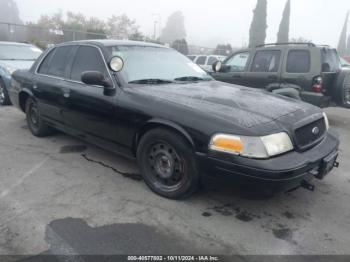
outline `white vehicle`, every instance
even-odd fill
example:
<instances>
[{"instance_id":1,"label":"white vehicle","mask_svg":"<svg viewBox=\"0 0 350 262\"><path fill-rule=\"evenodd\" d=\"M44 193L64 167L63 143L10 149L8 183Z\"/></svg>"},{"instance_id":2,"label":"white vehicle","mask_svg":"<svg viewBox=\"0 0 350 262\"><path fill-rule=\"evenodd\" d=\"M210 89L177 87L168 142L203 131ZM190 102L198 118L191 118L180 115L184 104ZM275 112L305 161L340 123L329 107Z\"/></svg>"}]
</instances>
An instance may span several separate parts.
<instances>
[{"instance_id":1,"label":"white vehicle","mask_svg":"<svg viewBox=\"0 0 350 262\"><path fill-rule=\"evenodd\" d=\"M217 61L225 61L223 60L227 57L223 56L213 55L188 55L187 57L193 61L195 63L205 70L209 72L212 72L212 65Z\"/></svg>"}]
</instances>

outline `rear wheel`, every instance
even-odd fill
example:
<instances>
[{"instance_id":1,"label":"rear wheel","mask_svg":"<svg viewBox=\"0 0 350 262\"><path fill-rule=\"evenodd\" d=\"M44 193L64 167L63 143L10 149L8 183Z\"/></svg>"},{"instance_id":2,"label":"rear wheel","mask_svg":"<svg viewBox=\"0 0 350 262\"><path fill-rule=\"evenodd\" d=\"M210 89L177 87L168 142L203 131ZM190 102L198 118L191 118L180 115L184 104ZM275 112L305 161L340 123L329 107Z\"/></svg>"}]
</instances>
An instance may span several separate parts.
<instances>
[{"instance_id":1,"label":"rear wheel","mask_svg":"<svg viewBox=\"0 0 350 262\"><path fill-rule=\"evenodd\" d=\"M39 137L43 137L53 133L53 129L46 124L42 119L41 116L38 106L36 102L33 98L28 98L26 101L26 118L29 130L30 130L33 135Z\"/></svg>"},{"instance_id":2,"label":"rear wheel","mask_svg":"<svg viewBox=\"0 0 350 262\"><path fill-rule=\"evenodd\" d=\"M186 140L180 135L172 131L164 129L154 129L145 134L141 140L138 147L137 156L138 162L144 179L147 185L156 193L164 197L172 199L179 199L188 197L198 189L199 181L199 176L195 162L192 148L188 144Z\"/></svg>"},{"instance_id":3,"label":"rear wheel","mask_svg":"<svg viewBox=\"0 0 350 262\"><path fill-rule=\"evenodd\" d=\"M347 108L350 108L350 85L345 85L343 89L343 93L342 98L343 106Z\"/></svg>"},{"instance_id":4,"label":"rear wheel","mask_svg":"<svg viewBox=\"0 0 350 262\"><path fill-rule=\"evenodd\" d=\"M11 103L8 95L7 90L4 83L2 79L0 77L0 105L10 105Z\"/></svg>"}]
</instances>

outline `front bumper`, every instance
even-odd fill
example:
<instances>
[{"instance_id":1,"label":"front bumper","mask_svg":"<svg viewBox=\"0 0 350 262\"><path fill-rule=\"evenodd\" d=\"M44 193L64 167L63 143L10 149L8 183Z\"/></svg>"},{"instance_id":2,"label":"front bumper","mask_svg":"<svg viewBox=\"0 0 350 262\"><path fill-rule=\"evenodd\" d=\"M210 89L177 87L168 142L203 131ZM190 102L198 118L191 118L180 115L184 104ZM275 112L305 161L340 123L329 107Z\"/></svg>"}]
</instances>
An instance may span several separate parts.
<instances>
[{"instance_id":1,"label":"front bumper","mask_svg":"<svg viewBox=\"0 0 350 262\"><path fill-rule=\"evenodd\" d=\"M311 149L303 152L294 151L269 159L262 160L256 159L251 159L239 156L235 156L221 153L211 152L208 155L199 153L196 154L197 162L201 172L207 175L217 177L236 178L241 177L249 178L250 180L270 182L290 182L301 181L305 179L309 180L310 177L318 175L317 171L322 167L324 160L328 157L337 153L339 146L339 135L331 128L322 142Z\"/></svg>"}]
</instances>

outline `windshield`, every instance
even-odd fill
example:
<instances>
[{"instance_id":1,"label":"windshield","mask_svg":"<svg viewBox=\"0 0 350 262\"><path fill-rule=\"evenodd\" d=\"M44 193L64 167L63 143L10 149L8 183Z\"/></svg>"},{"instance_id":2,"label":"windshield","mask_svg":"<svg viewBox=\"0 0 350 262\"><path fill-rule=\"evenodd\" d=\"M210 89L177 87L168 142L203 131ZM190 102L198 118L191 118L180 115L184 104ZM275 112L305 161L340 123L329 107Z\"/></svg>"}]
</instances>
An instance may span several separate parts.
<instances>
[{"instance_id":1,"label":"windshield","mask_svg":"<svg viewBox=\"0 0 350 262\"><path fill-rule=\"evenodd\" d=\"M0 45L0 60L35 60L41 55L42 51L38 48L34 46L28 45Z\"/></svg>"},{"instance_id":2,"label":"windshield","mask_svg":"<svg viewBox=\"0 0 350 262\"><path fill-rule=\"evenodd\" d=\"M189 59L183 55L170 48L142 46L115 46L109 48L113 56L120 56L124 61L124 67L121 72L128 83L146 79L157 79L173 81L180 78L189 77L192 79L196 79L211 80L212 78L203 70Z\"/></svg>"}]
</instances>

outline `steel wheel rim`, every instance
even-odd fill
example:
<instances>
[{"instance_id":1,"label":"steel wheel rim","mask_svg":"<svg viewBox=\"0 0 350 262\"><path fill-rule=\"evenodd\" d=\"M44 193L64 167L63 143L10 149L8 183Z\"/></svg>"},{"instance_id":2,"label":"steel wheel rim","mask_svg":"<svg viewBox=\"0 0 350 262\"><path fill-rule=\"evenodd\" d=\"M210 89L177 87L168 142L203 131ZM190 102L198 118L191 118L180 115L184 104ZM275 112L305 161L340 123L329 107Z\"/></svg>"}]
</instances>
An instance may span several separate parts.
<instances>
[{"instance_id":1,"label":"steel wheel rim","mask_svg":"<svg viewBox=\"0 0 350 262\"><path fill-rule=\"evenodd\" d=\"M152 183L159 187L163 190L167 191L171 191L175 190L179 188L183 185L185 176L185 167L183 159L179 156L175 149L166 142L159 141L151 145L148 154L148 162L151 173L149 177Z\"/></svg>"}]
</instances>

